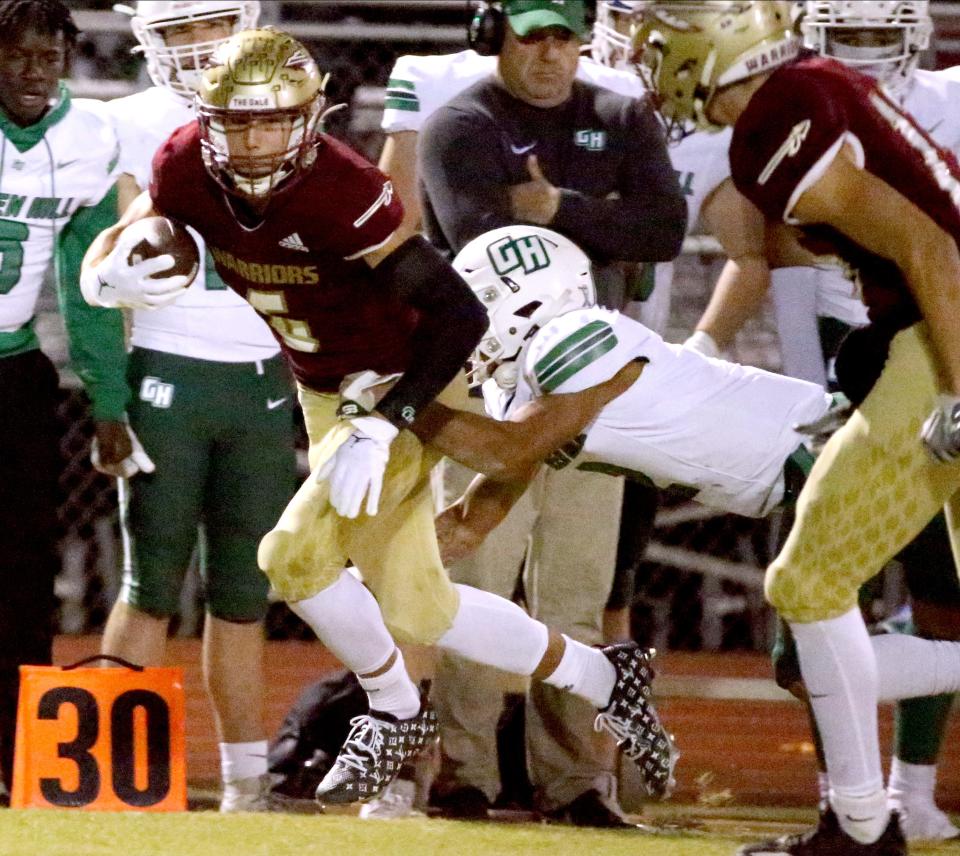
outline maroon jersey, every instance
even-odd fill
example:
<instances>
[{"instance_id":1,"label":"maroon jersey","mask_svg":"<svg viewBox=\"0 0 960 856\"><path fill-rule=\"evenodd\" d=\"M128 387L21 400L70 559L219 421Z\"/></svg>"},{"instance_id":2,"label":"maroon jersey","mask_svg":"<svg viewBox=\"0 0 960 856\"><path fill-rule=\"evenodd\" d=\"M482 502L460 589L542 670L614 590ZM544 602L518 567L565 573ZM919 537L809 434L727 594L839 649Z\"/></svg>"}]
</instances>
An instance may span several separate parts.
<instances>
[{"instance_id":1,"label":"maroon jersey","mask_svg":"<svg viewBox=\"0 0 960 856\"><path fill-rule=\"evenodd\" d=\"M730 149L731 172L735 184L770 220L792 222L791 212L799 197L820 178L845 142L851 144L860 165L916 204L956 240L960 239L960 169L952 153L939 148L915 122L877 88L873 80L833 60L811 55L778 69L757 91L736 123ZM919 319L919 314L903 275L893 263L862 248L836 230L822 226L806 226L804 244L818 255L836 255L855 271L872 321L900 327Z\"/></svg>"},{"instance_id":2,"label":"maroon jersey","mask_svg":"<svg viewBox=\"0 0 960 856\"><path fill-rule=\"evenodd\" d=\"M403 210L389 180L375 167L335 139L323 135L314 166L302 180L272 197L258 226L250 228L238 221L226 194L207 173L202 163L198 126L194 123L177 130L155 155L150 192L157 210L195 228L202 236L223 280L243 297L268 321L298 379L305 387L322 392L336 391L345 374L370 369L383 373L402 372L408 365L410 336L416 324L416 313L390 296L371 276L371 269L359 256L383 244L399 225Z\"/></svg>"}]
</instances>

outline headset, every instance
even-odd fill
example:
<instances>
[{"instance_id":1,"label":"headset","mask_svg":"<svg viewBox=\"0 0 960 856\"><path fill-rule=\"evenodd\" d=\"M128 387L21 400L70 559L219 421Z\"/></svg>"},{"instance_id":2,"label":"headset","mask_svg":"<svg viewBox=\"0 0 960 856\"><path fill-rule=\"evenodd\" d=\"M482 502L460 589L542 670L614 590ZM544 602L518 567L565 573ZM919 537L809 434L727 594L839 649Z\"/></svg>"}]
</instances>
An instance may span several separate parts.
<instances>
[{"instance_id":1,"label":"headset","mask_svg":"<svg viewBox=\"0 0 960 856\"><path fill-rule=\"evenodd\" d=\"M491 56L498 55L502 49L505 33L506 20L500 2L482 2L476 9L468 28L467 39L469 47L482 56Z\"/></svg>"}]
</instances>

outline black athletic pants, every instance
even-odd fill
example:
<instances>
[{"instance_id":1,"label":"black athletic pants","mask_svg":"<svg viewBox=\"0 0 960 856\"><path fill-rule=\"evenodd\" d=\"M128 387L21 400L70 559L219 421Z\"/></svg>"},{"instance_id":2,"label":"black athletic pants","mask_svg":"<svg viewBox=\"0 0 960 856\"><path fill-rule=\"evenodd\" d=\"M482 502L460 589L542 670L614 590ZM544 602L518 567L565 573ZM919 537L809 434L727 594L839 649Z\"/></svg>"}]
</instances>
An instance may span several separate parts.
<instances>
[{"instance_id":1,"label":"black athletic pants","mask_svg":"<svg viewBox=\"0 0 960 856\"><path fill-rule=\"evenodd\" d=\"M0 359L0 771L11 788L19 665L52 663L52 628L55 605L53 586L59 568L57 511L58 481L62 465L59 450L59 434L56 417L58 380L55 368L41 351L35 350Z\"/></svg>"}]
</instances>

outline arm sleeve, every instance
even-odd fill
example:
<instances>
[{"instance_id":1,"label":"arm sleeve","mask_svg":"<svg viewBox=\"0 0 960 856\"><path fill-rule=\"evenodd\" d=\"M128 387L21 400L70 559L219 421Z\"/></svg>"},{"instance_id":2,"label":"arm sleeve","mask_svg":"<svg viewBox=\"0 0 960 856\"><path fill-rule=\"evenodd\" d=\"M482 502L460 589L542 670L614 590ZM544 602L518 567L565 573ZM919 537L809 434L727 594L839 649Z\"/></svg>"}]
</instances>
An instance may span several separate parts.
<instances>
[{"instance_id":1,"label":"arm sleeve","mask_svg":"<svg viewBox=\"0 0 960 856\"><path fill-rule=\"evenodd\" d=\"M737 124L730 149L730 161L733 180L738 190L759 208L767 218L777 222L787 219L798 198L819 178L839 151L848 131L848 122L842 105L827 87L811 75L787 68L775 75L757 92Z\"/></svg>"},{"instance_id":2,"label":"arm sleeve","mask_svg":"<svg viewBox=\"0 0 960 856\"><path fill-rule=\"evenodd\" d=\"M377 411L399 428L409 427L419 411L431 401L455 378L487 328L487 313L467 284L424 238L415 235L399 246L373 270L375 278L404 302L419 311L419 320L411 341L412 354L409 366L397 383L378 404Z\"/></svg>"},{"instance_id":3,"label":"arm sleeve","mask_svg":"<svg viewBox=\"0 0 960 856\"><path fill-rule=\"evenodd\" d=\"M490 134L493 129L455 109L441 108L426 124L420 137L418 149L419 171L425 192L446 242L456 253L471 240L486 231L512 224L507 177L497 155L499 144Z\"/></svg>"},{"instance_id":4,"label":"arm sleeve","mask_svg":"<svg viewBox=\"0 0 960 856\"><path fill-rule=\"evenodd\" d=\"M91 307L82 297L79 286L80 267L84 253L99 232L115 223L117 218L117 191L115 186L96 206L80 209L60 234L57 247L57 279L59 304L67 329L71 361L92 402L93 418L98 421L117 421L121 419L131 395L125 378L127 361L123 317L120 310Z\"/></svg>"},{"instance_id":5,"label":"arm sleeve","mask_svg":"<svg viewBox=\"0 0 960 856\"><path fill-rule=\"evenodd\" d=\"M563 188L559 208L550 226L571 238L591 256L603 261L613 260L658 262L671 260L679 254L686 228L687 213L685 200L669 158L663 133L646 100L633 102L628 137L631 150L624 159L617 198L601 198Z\"/></svg>"},{"instance_id":6,"label":"arm sleeve","mask_svg":"<svg viewBox=\"0 0 960 856\"><path fill-rule=\"evenodd\" d=\"M386 87L384 109L380 128L388 134L406 130L418 132L426 114L424 109L427 105L423 104L422 78L415 68L416 58L405 54L397 59L390 73Z\"/></svg>"}]
</instances>

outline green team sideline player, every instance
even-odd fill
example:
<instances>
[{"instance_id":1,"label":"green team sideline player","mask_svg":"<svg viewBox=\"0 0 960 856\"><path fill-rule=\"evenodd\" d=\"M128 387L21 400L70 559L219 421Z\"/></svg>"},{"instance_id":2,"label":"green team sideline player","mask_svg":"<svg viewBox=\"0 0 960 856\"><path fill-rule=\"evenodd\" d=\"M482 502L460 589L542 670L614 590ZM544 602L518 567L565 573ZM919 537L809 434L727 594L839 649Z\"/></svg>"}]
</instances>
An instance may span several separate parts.
<instances>
[{"instance_id":1,"label":"green team sideline player","mask_svg":"<svg viewBox=\"0 0 960 856\"><path fill-rule=\"evenodd\" d=\"M90 241L115 218L118 144L111 128L81 101L73 101L61 79L79 33L65 5L57 0L0 0L0 446L0 554L3 558L0 579L0 770L10 787L20 664L50 664L54 607L54 576L59 572L57 508L59 501L58 478L62 469L57 421L58 377L50 360L41 352L34 327L37 302L46 270L53 262L61 310L66 323L73 363L89 394L100 447L121 459L130 456L131 442L123 418L126 403L123 338L120 312L88 307L78 289L79 262Z\"/></svg>"}]
</instances>

